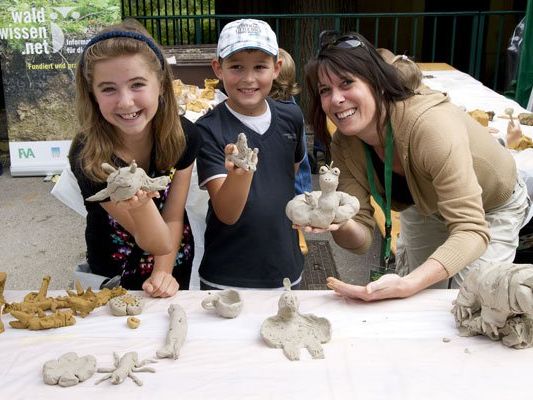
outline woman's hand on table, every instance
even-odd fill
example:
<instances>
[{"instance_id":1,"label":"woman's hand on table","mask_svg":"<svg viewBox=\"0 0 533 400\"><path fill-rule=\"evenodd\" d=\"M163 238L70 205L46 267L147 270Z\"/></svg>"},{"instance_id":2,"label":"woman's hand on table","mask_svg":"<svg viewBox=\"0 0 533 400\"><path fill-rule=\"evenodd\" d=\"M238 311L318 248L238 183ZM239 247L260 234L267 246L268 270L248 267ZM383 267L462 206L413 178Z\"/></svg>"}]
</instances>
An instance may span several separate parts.
<instances>
[{"instance_id":1,"label":"woman's hand on table","mask_svg":"<svg viewBox=\"0 0 533 400\"><path fill-rule=\"evenodd\" d=\"M401 298L408 297L414 293L408 280L396 274L387 274L382 276L377 280L365 286L352 285L332 277L327 277L327 286L340 296L367 301L371 301L395 298Z\"/></svg>"},{"instance_id":2,"label":"woman's hand on table","mask_svg":"<svg viewBox=\"0 0 533 400\"><path fill-rule=\"evenodd\" d=\"M146 293L152 297L171 297L175 295L179 289L179 285L175 278L170 273L162 271L153 271L151 276L143 283L142 288Z\"/></svg>"}]
</instances>

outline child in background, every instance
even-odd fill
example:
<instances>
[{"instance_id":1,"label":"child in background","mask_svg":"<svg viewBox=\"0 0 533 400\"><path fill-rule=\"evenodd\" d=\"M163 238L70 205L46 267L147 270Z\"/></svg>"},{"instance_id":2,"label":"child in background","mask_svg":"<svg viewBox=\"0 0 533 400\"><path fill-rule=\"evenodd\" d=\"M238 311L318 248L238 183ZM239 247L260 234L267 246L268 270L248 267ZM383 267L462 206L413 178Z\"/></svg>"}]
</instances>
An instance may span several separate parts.
<instances>
[{"instance_id":1,"label":"child in background","mask_svg":"<svg viewBox=\"0 0 533 400\"><path fill-rule=\"evenodd\" d=\"M401 79L406 87L411 90L414 91L422 85L423 74L417 64L405 55L396 55L386 48L378 48L377 51L386 62L396 67Z\"/></svg>"},{"instance_id":2,"label":"child in background","mask_svg":"<svg viewBox=\"0 0 533 400\"><path fill-rule=\"evenodd\" d=\"M261 20L245 19L231 22L225 26L220 34L217 49L217 58L211 62L215 74L223 83L228 98L199 120L197 124L202 134L203 143L198 156L197 165L200 186L207 188L210 197L205 236L205 251L199 270L202 289L235 287L240 288L283 288L283 278L288 277L294 287L300 283L303 266L303 257L299 248L297 235L285 213L286 203L294 197L294 177L299 163L304 159L305 149L302 141L303 115L296 104L276 102L268 97L274 81L278 76L281 67L276 36L268 24ZM225 160L225 155L237 150L234 144L240 131L246 134L249 148L259 148L257 171L246 171Z\"/></svg>"},{"instance_id":3,"label":"child in background","mask_svg":"<svg viewBox=\"0 0 533 400\"><path fill-rule=\"evenodd\" d=\"M280 47L278 58L282 61L280 73L273 83L270 95L272 99L280 101L287 101L296 104L294 96L300 93L301 89L296 81L296 69L294 61L290 54ZM313 189L311 175L311 169L307 155L306 134L304 129L302 139L304 143L305 156L299 166L295 179L295 190L296 194L301 194L305 192L311 192Z\"/></svg>"},{"instance_id":4,"label":"child in background","mask_svg":"<svg viewBox=\"0 0 533 400\"><path fill-rule=\"evenodd\" d=\"M129 165L133 160L152 177L166 175L172 179L166 189L159 192L145 192L141 190L131 199L115 203L107 199L101 202L85 202L87 213L86 239L87 245L87 260L92 273L109 277L120 276L120 283L125 289L142 290L154 297L173 296L179 288L188 288L194 248L192 235L184 208L189 186L193 162L199 147L199 135L194 124L178 116L172 85L171 71L160 49L141 24L134 20L126 20L122 23L107 28L90 40L81 56L76 72L77 110L81 129L73 140L69 155L71 168L78 181L83 197L87 198L105 187L107 175L100 165L105 162L117 168Z\"/></svg>"}]
</instances>

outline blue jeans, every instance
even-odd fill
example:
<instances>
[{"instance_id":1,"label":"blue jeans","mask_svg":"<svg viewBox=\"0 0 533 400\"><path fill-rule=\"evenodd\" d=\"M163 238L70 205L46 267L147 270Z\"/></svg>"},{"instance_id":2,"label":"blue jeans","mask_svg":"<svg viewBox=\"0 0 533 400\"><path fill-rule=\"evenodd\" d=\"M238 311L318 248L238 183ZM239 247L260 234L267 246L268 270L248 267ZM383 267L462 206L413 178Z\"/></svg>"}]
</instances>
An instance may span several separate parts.
<instances>
[{"instance_id":1,"label":"blue jeans","mask_svg":"<svg viewBox=\"0 0 533 400\"><path fill-rule=\"evenodd\" d=\"M305 151L305 155L300 165L295 177L295 192L297 195L305 192L309 192L313 191L311 174L311 169L307 153L307 145ZM305 131L304 133L304 140L305 138Z\"/></svg>"}]
</instances>

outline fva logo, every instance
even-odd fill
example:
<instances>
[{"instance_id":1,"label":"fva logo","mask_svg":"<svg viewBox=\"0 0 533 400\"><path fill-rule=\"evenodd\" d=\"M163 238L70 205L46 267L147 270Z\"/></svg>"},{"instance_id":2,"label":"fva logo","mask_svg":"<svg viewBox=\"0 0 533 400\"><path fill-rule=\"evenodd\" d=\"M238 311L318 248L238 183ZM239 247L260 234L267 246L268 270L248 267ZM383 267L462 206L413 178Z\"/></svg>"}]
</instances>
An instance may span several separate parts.
<instances>
[{"instance_id":1,"label":"fva logo","mask_svg":"<svg viewBox=\"0 0 533 400\"><path fill-rule=\"evenodd\" d=\"M25 159L32 158L36 158L32 148L18 148L18 155L19 159Z\"/></svg>"}]
</instances>

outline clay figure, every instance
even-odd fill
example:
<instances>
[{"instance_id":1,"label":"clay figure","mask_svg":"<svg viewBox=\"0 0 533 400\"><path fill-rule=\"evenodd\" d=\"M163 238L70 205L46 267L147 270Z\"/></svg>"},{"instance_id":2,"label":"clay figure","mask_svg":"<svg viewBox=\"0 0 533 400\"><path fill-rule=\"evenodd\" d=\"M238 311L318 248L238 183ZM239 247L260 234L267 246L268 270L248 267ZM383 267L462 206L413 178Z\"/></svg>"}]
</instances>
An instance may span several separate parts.
<instances>
[{"instance_id":1,"label":"clay figure","mask_svg":"<svg viewBox=\"0 0 533 400\"><path fill-rule=\"evenodd\" d=\"M130 317L127 318L127 326L132 329L135 329L139 327L141 322L138 318L130 316Z\"/></svg>"},{"instance_id":2,"label":"clay figure","mask_svg":"<svg viewBox=\"0 0 533 400\"><path fill-rule=\"evenodd\" d=\"M474 267L468 274L461 287L452 309L459 332L461 336L472 336L480 334L487 336L493 340L501 340L504 345L516 348L533 347L533 264L493 263L482 267Z\"/></svg>"},{"instance_id":3,"label":"clay figure","mask_svg":"<svg viewBox=\"0 0 533 400\"><path fill-rule=\"evenodd\" d=\"M242 309L242 305L243 303L239 292L233 289L224 290L211 293L203 300L201 304L204 309L209 310L215 310L217 314L225 318L234 318L238 316Z\"/></svg>"},{"instance_id":4,"label":"clay figure","mask_svg":"<svg viewBox=\"0 0 533 400\"><path fill-rule=\"evenodd\" d=\"M355 215L359 210L360 205L357 198L342 192L336 191L339 181L340 169L332 167L333 162L328 166L322 166L319 171L319 184L321 191L306 192L295 197L289 201L286 207L286 214L293 224L303 226L310 226L320 228L328 228L331 223L342 224Z\"/></svg>"},{"instance_id":5,"label":"clay figure","mask_svg":"<svg viewBox=\"0 0 533 400\"><path fill-rule=\"evenodd\" d=\"M248 147L246 135L241 132L238 136L237 142L235 144L235 148L233 153L226 156L226 159L234 163L238 167L243 169L247 171L256 171L258 159L257 155L259 151L257 148L252 149Z\"/></svg>"},{"instance_id":6,"label":"clay figure","mask_svg":"<svg viewBox=\"0 0 533 400\"><path fill-rule=\"evenodd\" d=\"M4 308L4 304L1 304L0 307L0 333L3 333L5 329L2 321L2 317Z\"/></svg>"},{"instance_id":7,"label":"clay figure","mask_svg":"<svg viewBox=\"0 0 533 400\"><path fill-rule=\"evenodd\" d=\"M4 294L5 285L7 276L8 275L4 272L0 272L0 305L5 303Z\"/></svg>"},{"instance_id":8,"label":"clay figure","mask_svg":"<svg viewBox=\"0 0 533 400\"><path fill-rule=\"evenodd\" d=\"M9 323L13 328L35 330L41 330L62 327L74 325L76 321L71 310L63 312L59 311L54 312L53 314L47 315L42 311L40 311L35 314L28 313L21 311L11 311L11 315L15 317L18 321L10 321Z\"/></svg>"},{"instance_id":9,"label":"clay figure","mask_svg":"<svg viewBox=\"0 0 533 400\"><path fill-rule=\"evenodd\" d=\"M139 362L137 352L128 352L120 358L116 352L113 353L114 359L114 367L106 368L98 368L97 372L109 373L96 382L95 385L100 383L108 379L110 379L113 384L121 384L126 377L130 377L137 385L142 386L143 382L133 374L137 372L149 372L156 373L155 369L143 366L149 363L155 363L158 361L147 359Z\"/></svg>"},{"instance_id":10,"label":"clay figure","mask_svg":"<svg viewBox=\"0 0 533 400\"><path fill-rule=\"evenodd\" d=\"M90 378L96 372L96 360L94 356L90 355L79 357L75 352L70 352L63 355L58 360L48 360L43 366L43 379L46 384L53 385L59 385L64 387L73 386Z\"/></svg>"},{"instance_id":11,"label":"clay figure","mask_svg":"<svg viewBox=\"0 0 533 400\"><path fill-rule=\"evenodd\" d=\"M106 163L102 163L103 170L109 174L107 178L107 187L92 196L88 197L86 201L99 201L104 200L109 197L114 202L130 199L140 190L151 192L152 191L164 190L170 182L169 176L163 176L156 178L150 178L143 169L137 166L134 159L129 166L116 169L112 166Z\"/></svg>"},{"instance_id":12,"label":"clay figure","mask_svg":"<svg viewBox=\"0 0 533 400\"><path fill-rule=\"evenodd\" d=\"M278 312L276 316L269 317L263 322L260 332L263 339L269 347L282 348L285 355L289 360L299 360L300 352L300 348L305 347L309 352L313 358L324 358L324 353L321 343L327 343L331 338L331 323L325 318L318 317L312 314L300 314L298 310L299 306L299 301L295 294L290 289L290 280L285 277L284 282L285 290L280 297L278 304Z\"/></svg>"},{"instance_id":13,"label":"clay figure","mask_svg":"<svg viewBox=\"0 0 533 400\"><path fill-rule=\"evenodd\" d=\"M171 304L168 309L170 321L169 322L169 328L166 339L166 342L164 346L156 352L157 358L168 358L177 359L184 342L187 334L188 326L185 310L177 304Z\"/></svg>"},{"instance_id":14,"label":"clay figure","mask_svg":"<svg viewBox=\"0 0 533 400\"><path fill-rule=\"evenodd\" d=\"M139 296L130 294L126 294L114 298L109 301L109 306L112 314L116 316L137 315L141 313L144 306L144 299Z\"/></svg>"}]
</instances>

